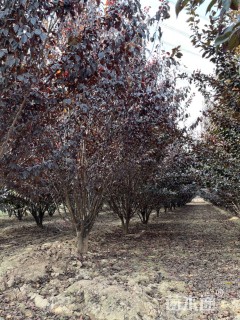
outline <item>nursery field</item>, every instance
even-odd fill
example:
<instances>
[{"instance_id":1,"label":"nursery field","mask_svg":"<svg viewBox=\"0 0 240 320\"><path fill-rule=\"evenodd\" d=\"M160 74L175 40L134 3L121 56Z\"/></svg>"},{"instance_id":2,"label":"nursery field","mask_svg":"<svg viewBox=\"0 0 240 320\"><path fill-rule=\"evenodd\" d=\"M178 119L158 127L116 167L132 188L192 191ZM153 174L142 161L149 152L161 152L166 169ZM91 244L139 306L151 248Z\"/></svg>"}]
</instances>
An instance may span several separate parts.
<instances>
[{"instance_id":1,"label":"nursery field","mask_svg":"<svg viewBox=\"0 0 240 320\"><path fill-rule=\"evenodd\" d=\"M215 319L240 320L240 284L239 280L240 246L239 219L216 208L200 199L166 214L162 212L159 218L153 214L147 229L136 218L130 226L130 235L123 236L118 220L110 213L103 213L99 215L90 238L89 252L81 262L75 254L75 239L71 227L57 217L47 220L43 230L38 229L29 216L21 222L2 216L0 234L0 319L30 319L127 320L132 320Z\"/></svg>"}]
</instances>

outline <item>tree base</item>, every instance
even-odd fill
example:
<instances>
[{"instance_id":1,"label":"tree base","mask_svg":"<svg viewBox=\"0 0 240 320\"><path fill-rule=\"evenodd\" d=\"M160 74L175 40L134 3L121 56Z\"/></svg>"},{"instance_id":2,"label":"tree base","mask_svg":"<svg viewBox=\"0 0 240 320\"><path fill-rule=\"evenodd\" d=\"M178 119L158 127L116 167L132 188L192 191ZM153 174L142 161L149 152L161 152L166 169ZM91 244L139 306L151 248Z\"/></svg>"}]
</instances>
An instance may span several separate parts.
<instances>
[{"instance_id":1,"label":"tree base","mask_svg":"<svg viewBox=\"0 0 240 320\"><path fill-rule=\"evenodd\" d=\"M77 253L79 256L83 256L82 255L87 253L88 249L88 245L89 235L83 236L82 232L78 232L77 230L77 237L76 241Z\"/></svg>"}]
</instances>

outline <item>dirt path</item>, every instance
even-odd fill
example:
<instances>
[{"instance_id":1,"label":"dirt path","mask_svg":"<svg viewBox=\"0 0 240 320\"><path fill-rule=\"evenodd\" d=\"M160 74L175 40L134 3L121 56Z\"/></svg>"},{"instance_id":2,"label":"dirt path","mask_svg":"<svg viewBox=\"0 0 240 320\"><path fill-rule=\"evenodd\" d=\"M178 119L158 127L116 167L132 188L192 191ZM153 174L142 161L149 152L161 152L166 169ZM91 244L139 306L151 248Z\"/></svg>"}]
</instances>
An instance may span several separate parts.
<instances>
[{"instance_id":1,"label":"dirt path","mask_svg":"<svg viewBox=\"0 0 240 320\"><path fill-rule=\"evenodd\" d=\"M182 208L162 215L158 218L153 215L147 230L136 219L132 224L129 236L123 236L118 221L111 215L101 214L92 233L90 244L90 252L82 264L75 256L74 238L71 229L56 218L46 222L46 227L43 231L36 228L32 221L14 222L7 219L0 219L0 319L27 319L132 320L217 319L240 320L240 224L239 219L232 219L230 215L204 202L194 202Z\"/></svg>"}]
</instances>

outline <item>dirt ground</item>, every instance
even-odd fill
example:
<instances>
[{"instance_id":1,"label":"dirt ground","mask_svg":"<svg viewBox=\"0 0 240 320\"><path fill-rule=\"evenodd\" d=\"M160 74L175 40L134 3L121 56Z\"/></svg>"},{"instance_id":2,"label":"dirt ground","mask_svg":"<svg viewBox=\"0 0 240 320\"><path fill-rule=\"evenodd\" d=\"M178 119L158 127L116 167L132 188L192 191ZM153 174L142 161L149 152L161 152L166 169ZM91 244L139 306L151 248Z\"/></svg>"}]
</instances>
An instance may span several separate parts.
<instances>
[{"instance_id":1,"label":"dirt ground","mask_svg":"<svg viewBox=\"0 0 240 320\"><path fill-rule=\"evenodd\" d=\"M163 213L158 219L154 213L147 229L135 219L131 225L130 234L123 237L119 221L110 213L100 214L91 234L88 254L83 262L79 261L75 254L75 239L71 227L56 216L45 221L45 229L39 230L29 216L21 222L2 216L0 220L0 320L13 319L45 319L110 320L172 320L177 319L196 320L213 319L240 320L240 219L229 214L199 199L195 199L192 203L167 214Z\"/></svg>"}]
</instances>

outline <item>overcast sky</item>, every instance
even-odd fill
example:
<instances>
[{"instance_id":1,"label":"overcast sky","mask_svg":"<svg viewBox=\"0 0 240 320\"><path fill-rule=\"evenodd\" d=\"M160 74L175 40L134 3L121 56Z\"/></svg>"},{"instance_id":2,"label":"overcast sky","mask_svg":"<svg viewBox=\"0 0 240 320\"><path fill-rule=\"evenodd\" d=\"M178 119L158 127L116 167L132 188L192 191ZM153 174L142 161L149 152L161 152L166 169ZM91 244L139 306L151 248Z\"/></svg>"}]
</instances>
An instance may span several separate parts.
<instances>
[{"instance_id":1,"label":"overcast sky","mask_svg":"<svg viewBox=\"0 0 240 320\"><path fill-rule=\"evenodd\" d=\"M174 0L169 2L171 10L170 13L171 17L165 21L162 25L163 36L162 37L162 44L163 48L167 51L181 44L181 48L183 55L182 60L182 68L184 72L190 73L195 70L199 70L199 69L205 73L211 73L213 70L213 64L208 61L209 60L201 58L201 52L197 49L192 46L190 39L190 29L186 21L189 18L183 10L176 19L175 6L176 0ZM201 95L193 88L196 94L192 104L189 109L190 117L188 124L192 123L200 114L203 107L203 100ZM156 12L159 5L159 0L141 0L142 6L151 6L151 12ZM207 23L207 17L205 16L205 12L206 8L202 7L198 12L200 16L201 20L201 24Z\"/></svg>"}]
</instances>

